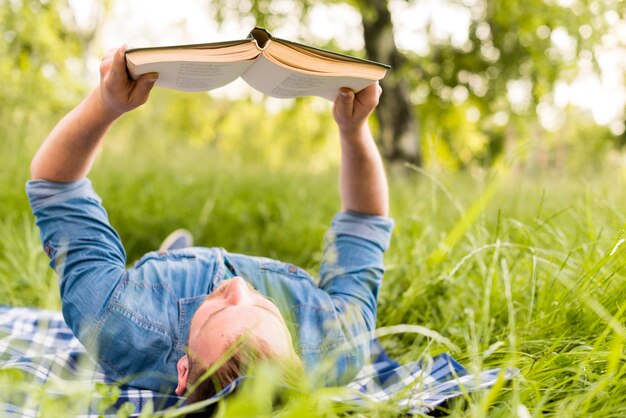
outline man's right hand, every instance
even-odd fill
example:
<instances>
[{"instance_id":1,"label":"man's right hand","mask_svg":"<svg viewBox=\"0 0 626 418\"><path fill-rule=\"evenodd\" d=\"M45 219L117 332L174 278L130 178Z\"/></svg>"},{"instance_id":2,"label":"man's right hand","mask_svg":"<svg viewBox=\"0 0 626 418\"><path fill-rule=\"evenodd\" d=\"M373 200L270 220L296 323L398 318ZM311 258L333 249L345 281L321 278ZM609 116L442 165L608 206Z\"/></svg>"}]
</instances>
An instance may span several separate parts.
<instances>
[{"instance_id":1,"label":"man's right hand","mask_svg":"<svg viewBox=\"0 0 626 418\"><path fill-rule=\"evenodd\" d=\"M351 90L347 88L341 88L333 106L333 116L342 134L347 135L357 132L366 125L369 117L378 104L382 89L377 82L368 86L356 94Z\"/></svg>"},{"instance_id":2,"label":"man's right hand","mask_svg":"<svg viewBox=\"0 0 626 418\"><path fill-rule=\"evenodd\" d=\"M126 44L116 50L114 49L108 51L101 61L100 70L100 82L99 91L104 111L109 115L115 118L144 104L148 99L150 92L158 78L158 73L151 73L145 74L136 80L133 80L127 75L125 58Z\"/></svg>"}]
</instances>

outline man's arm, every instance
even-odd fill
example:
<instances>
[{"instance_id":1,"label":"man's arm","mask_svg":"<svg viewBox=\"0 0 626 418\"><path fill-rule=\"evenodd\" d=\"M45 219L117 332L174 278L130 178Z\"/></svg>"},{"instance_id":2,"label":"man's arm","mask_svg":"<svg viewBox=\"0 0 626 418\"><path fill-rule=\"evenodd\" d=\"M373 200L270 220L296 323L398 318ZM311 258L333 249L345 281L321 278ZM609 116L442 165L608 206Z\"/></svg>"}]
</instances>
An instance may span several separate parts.
<instances>
[{"instance_id":1,"label":"man's arm","mask_svg":"<svg viewBox=\"0 0 626 418\"><path fill-rule=\"evenodd\" d=\"M84 178L90 169L102 139L113 122L122 114L144 103L154 82L155 75L141 79L136 82L128 79L125 72L124 51L123 47L116 51L112 51L103 58L100 70L100 85L79 105L60 121L41 146L31 164L32 179L26 185L27 194L40 231L41 241L52 266L58 274L64 318L74 333L93 354L101 354L99 349L93 346L97 332L97 321L117 285L125 275L126 255L119 236L109 223L106 212L88 179Z\"/></svg>"},{"instance_id":2,"label":"man's arm","mask_svg":"<svg viewBox=\"0 0 626 418\"><path fill-rule=\"evenodd\" d=\"M368 123L368 118L378 103L382 89L376 82L356 94L348 89L342 88L334 104L333 115L339 128L342 156L341 161L340 184L340 192L343 210L351 211L369 215L388 216L388 189L386 177L381 157L371 134Z\"/></svg>"},{"instance_id":3,"label":"man's arm","mask_svg":"<svg viewBox=\"0 0 626 418\"><path fill-rule=\"evenodd\" d=\"M126 47L122 47L116 50L109 51L102 61L100 68L100 85L82 102L60 121L47 137L31 162L31 179L42 179L57 182L71 182L85 177L90 170L102 140L114 121L123 114L145 103L157 77L156 73L147 74L135 81L127 77L124 54Z\"/></svg>"},{"instance_id":4,"label":"man's arm","mask_svg":"<svg viewBox=\"0 0 626 418\"><path fill-rule=\"evenodd\" d=\"M388 217L388 186L382 160L368 126L368 118L378 103L378 99L382 91L378 84L373 84L356 94L348 89L342 89L334 103L333 116L339 128L342 155L340 177L340 194L343 211L335 216L326 237L320 275L319 287L327 292L332 298L340 325L350 345L343 354L346 363L337 365L336 381L329 375L334 384L344 384L354 377L369 356L369 339L362 339L376 327L376 309L378 293L384 270L383 255L389 244L393 223Z\"/></svg>"}]
</instances>

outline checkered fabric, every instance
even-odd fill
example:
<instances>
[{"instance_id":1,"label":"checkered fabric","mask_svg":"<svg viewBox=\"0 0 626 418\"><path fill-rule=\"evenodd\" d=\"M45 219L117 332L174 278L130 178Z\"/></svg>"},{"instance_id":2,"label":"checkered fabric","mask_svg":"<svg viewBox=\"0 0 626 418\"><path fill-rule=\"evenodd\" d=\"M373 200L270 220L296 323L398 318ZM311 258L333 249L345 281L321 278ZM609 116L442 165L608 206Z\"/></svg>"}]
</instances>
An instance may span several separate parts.
<instances>
[{"instance_id":1,"label":"checkered fabric","mask_svg":"<svg viewBox=\"0 0 626 418\"><path fill-rule=\"evenodd\" d=\"M131 387L110 381L85 352L84 348L65 323L60 312L30 308L0 306L0 416L19 417L33 417L45 415L94 417L112 415L122 406L137 417L145 408L159 410L182 404L182 398ZM366 404L370 402L394 401L415 413L424 413L452 398L494 385L500 379L509 379L518 372L514 369L497 369L485 371L479 374L470 374L447 353L434 358L401 365L387 357L379 343L374 343L372 353L372 363L363 369L349 387L353 394L336 399L341 402ZM101 404L110 404L113 399L113 407L102 409ZM224 389L221 394L233 392L233 387Z\"/></svg>"}]
</instances>

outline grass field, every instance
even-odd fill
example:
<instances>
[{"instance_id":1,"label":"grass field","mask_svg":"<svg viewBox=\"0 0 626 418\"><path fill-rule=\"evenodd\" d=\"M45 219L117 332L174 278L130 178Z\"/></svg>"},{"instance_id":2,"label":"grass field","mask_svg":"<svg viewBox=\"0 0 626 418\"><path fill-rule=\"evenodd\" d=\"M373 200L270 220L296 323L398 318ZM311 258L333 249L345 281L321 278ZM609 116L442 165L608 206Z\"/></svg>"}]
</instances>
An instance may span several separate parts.
<instances>
[{"instance_id":1,"label":"grass field","mask_svg":"<svg viewBox=\"0 0 626 418\"><path fill-rule=\"evenodd\" d=\"M607 170L588 176L558 173L534 173L502 167L478 176L439 174L408 167L390 175L392 213L397 227L386 260L388 268L379 301L379 327L412 323L434 330L452 341L459 349L450 353L472 371L496 367L518 367L522 374L512 382L462 399L449 406L451 416L494 417L585 416L626 417L626 365L625 361L626 255L625 231L626 173ZM91 176L125 244L129 263L155 247L170 230L181 227L191 229L200 245L225 247L231 251L278 258L315 272L320 261L322 236L338 204L335 166L311 174L304 160L278 170L213 158L208 147L168 146L161 142L118 142L106 150ZM41 248L23 190L33 143L3 143L0 160L0 304L59 308L58 287ZM426 353L434 355L451 349L420 334L405 333L382 338L389 354L404 362ZM326 401L324 396L316 393L290 403L280 416L334 416L344 412ZM268 405L253 398L233 400L222 413L255 410L261 414ZM358 416L389 416L402 412L390 404L353 412Z\"/></svg>"}]
</instances>

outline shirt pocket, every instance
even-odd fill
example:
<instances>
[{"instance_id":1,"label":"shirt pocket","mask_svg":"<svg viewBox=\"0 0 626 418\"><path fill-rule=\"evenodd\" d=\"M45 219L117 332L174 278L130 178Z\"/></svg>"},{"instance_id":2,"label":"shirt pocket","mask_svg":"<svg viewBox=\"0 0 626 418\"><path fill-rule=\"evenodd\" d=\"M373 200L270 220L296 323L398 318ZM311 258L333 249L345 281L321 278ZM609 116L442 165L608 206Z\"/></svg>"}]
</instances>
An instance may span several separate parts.
<instances>
[{"instance_id":1,"label":"shirt pocket","mask_svg":"<svg viewBox=\"0 0 626 418\"><path fill-rule=\"evenodd\" d=\"M302 353L307 354L318 354L329 353L339 348L345 343L346 339L335 312L333 309L325 309L319 306L303 305L299 305L292 308L293 315L298 318L299 325L298 340L298 344Z\"/></svg>"},{"instance_id":2,"label":"shirt pocket","mask_svg":"<svg viewBox=\"0 0 626 418\"><path fill-rule=\"evenodd\" d=\"M186 252L183 250L178 250L174 252L166 251L153 251L146 254L137 261L132 267L136 269L141 267L145 264L152 261L173 261L195 259L196 255L191 252Z\"/></svg>"},{"instance_id":3,"label":"shirt pocket","mask_svg":"<svg viewBox=\"0 0 626 418\"><path fill-rule=\"evenodd\" d=\"M268 272L275 273L290 277L305 279L310 281L313 285L317 287L317 285L311 276L304 270L292 264L279 261L267 258L259 257L254 257L259 265L259 270L262 272Z\"/></svg>"},{"instance_id":4,"label":"shirt pocket","mask_svg":"<svg viewBox=\"0 0 626 418\"><path fill-rule=\"evenodd\" d=\"M152 324L146 326L134 320L128 320L128 313L116 310L110 312L101 324L101 328L96 338L96 346L92 348L91 354L95 356L108 377L114 380L122 380L131 386L169 393L176 387L176 363L181 355L174 350L175 343L169 333L158 327L156 331Z\"/></svg>"}]
</instances>

